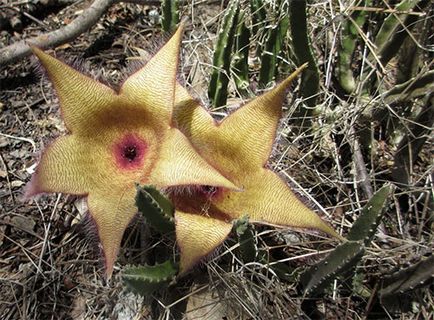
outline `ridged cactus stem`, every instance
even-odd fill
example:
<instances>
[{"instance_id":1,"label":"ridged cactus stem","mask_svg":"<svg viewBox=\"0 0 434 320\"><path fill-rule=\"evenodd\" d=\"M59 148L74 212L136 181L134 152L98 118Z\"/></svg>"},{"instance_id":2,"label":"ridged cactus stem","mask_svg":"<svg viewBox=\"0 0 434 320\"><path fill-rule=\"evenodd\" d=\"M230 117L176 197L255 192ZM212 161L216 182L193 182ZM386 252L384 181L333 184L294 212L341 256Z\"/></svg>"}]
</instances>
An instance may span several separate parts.
<instances>
[{"instance_id":1,"label":"ridged cactus stem","mask_svg":"<svg viewBox=\"0 0 434 320\"><path fill-rule=\"evenodd\" d=\"M379 31L376 36L375 40L375 44L378 50L378 53L382 51L385 45L394 33L395 29L402 23L406 16L406 14L401 14L391 13L384 21ZM410 10L415 7L420 0L404 0L400 2L400 3L396 5L395 10L400 11L406 11Z\"/></svg>"},{"instance_id":2,"label":"ridged cactus stem","mask_svg":"<svg viewBox=\"0 0 434 320\"><path fill-rule=\"evenodd\" d=\"M250 0L250 8L252 20L252 28L253 34L258 34L262 29L266 21L267 17L267 12L265 6L265 4L263 0Z\"/></svg>"},{"instance_id":3,"label":"ridged cactus stem","mask_svg":"<svg viewBox=\"0 0 434 320\"><path fill-rule=\"evenodd\" d=\"M179 1L177 0L163 0L161 4L162 10L162 18L161 22L163 30L166 32L170 32L174 31L176 27L179 22Z\"/></svg>"},{"instance_id":4,"label":"ridged cactus stem","mask_svg":"<svg viewBox=\"0 0 434 320\"><path fill-rule=\"evenodd\" d=\"M278 58L282 53L283 46L286 34L287 29L289 24L288 15L279 15L275 19L275 23L272 27L267 29L268 33L265 45L265 49L262 53L261 60L261 66L259 78L259 85L265 86L276 78L278 71L279 60ZM283 5L279 8L282 13L284 7L287 10L286 6Z\"/></svg>"},{"instance_id":5,"label":"ridged cactus stem","mask_svg":"<svg viewBox=\"0 0 434 320\"><path fill-rule=\"evenodd\" d=\"M337 69L339 82L342 88L349 94L353 93L356 88L356 84L351 67L352 59L359 37L358 29L362 27L366 20L366 12L361 10L353 13L349 19L344 22L344 27L341 34L340 41L340 46L338 54L338 62ZM372 1L370 0L364 0L362 4L366 7L370 5Z\"/></svg>"},{"instance_id":6,"label":"ridged cactus stem","mask_svg":"<svg viewBox=\"0 0 434 320\"><path fill-rule=\"evenodd\" d=\"M301 83L301 93L306 103L309 108L304 114L308 115L312 114L312 111L316 104L316 96L319 90L319 73L312 51L308 35L307 25L306 4L306 0L292 0L289 5L290 11L290 27L293 43L294 51L299 65L308 62L308 67L303 73Z\"/></svg>"},{"instance_id":7,"label":"ridged cactus stem","mask_svg":"<svg viewBox=\"0 0 434 320\"><path fill-rule=\"evenodd\" d=\"M231 2L224 17L222 26L220 30L214 54L213 63L214 69L212 74L208 92L209 97L214 108L221 106L226 104L227 99L229 79L230 71L231 57L234 40L238 18L239 10L239 1L236 0Z\"/></svg>"},{"instance_id":8,"label":"ridged cactus stem","mask_svg":"<svg viewBox=\"0 0 434 320\"><path fill-rule=\"evenodd\" d=\"M238 23L235 38L235 43L236 47L235 50L236 54L233 63L233 69L235 73L235 81L237 88L241 94L246 94L249 86L249 68L248 63L250 35L250 29L246 25L245 19L246 17L245 11L241 9L238 18Z\"/></svg>"}]
</instances>

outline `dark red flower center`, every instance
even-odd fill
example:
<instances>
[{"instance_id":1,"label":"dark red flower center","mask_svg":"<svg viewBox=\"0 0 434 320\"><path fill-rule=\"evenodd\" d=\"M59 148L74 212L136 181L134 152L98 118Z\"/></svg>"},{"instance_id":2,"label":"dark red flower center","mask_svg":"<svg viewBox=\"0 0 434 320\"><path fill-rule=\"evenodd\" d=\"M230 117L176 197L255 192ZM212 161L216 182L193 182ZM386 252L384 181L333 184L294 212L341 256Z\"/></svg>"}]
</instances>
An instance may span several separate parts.
<instances>
[{"instance_id":1,"label":"dark red flower center","mask_svg":"<svg viewBox=\"0 0 434 320\"><path fill-rule=\"evenodd\" d=\"M147 148L147 144L142 138L137 136L133 134L126 134L119 142L115 143L113 152L114 152L116 163L120 168L125 169L134 169L138 168L142 166L144 162L144 158Z\"/></svg>"},{"instance_id":2,"label":"dark red flower center","mask_svg":"<svg viewBox=\"0 0 434 320\"><path fill-rule=\"evenodd\" d=\"M134 161L137 155L137 146L135 145L129 145L124 147L123 156L130 162Z\"/></svg>"}]
</instances>

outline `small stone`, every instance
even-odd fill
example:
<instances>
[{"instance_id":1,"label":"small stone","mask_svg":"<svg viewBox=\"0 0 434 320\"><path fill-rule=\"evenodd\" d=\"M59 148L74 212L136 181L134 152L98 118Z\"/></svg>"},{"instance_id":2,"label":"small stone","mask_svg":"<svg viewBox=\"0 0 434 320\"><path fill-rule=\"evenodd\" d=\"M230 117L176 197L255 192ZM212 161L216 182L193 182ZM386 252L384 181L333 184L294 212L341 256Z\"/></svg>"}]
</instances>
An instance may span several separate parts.
<instances>
[{"instance_id":1,"label":"small stone","mask_svg":"<svg viewBox=\"0 0 434 320\"><path fill-rule=\"evenodd\" d=\"M14 188L20 187L26 183L20 180L15 180L11 182L11 187Z\"/></svg>"}]
</instances>

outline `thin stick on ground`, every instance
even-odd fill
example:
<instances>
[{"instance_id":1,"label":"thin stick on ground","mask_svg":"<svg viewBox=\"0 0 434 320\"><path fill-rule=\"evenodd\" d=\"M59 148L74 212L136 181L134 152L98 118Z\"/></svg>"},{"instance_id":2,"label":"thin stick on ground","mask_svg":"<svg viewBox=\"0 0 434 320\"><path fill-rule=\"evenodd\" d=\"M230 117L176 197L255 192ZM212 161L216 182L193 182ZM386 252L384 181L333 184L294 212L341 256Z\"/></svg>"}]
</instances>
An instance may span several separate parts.
<instances>
[{"instance_id":1,"label":"thin stick on ground","mask_svg":"<svg viewBox=\"0 0 434 320\"><path fill-rule=\"evenodd\" d=\"M74 39L95 25L102 15L107 11L109 7L116 3L123 2L128 2L144 4L151 4L156 2L154 1L140 0L129 0L125 1L115 0L95 0L90 7L83 11L83 13L67 25L54 31L43 34L26 40L22 40L4 48L0 49L0 65L5 65L17 61L30 55L31 53L31 46L35 46L44 49L58 46Z\"/></svg>"}]
</instances>

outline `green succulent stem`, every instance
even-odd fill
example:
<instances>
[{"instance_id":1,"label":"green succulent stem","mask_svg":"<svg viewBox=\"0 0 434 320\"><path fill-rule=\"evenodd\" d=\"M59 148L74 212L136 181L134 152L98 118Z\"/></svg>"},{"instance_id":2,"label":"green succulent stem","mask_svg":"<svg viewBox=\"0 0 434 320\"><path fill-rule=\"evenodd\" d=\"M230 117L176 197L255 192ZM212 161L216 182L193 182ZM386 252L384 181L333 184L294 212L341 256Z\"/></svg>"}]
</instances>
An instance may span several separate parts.
<instances>
[{"instance_id":1,"label":"green succulent stem","mask_svg":"<svg viewBox=\"0 0 434 320\"><path fill-rule=\"evenodd\" d=\"M246 263L255 261L257 254L257 250L254 237L254 233L252 227L249 223L248 217L244 217L234 222L234 228L237 234L243 261Z\"/></svg>"},{"instance_id":2,"label":"green succulent stem","mask_svg":"<svg viewBox=\"0 0 434 320\"><path fill-rule=\"evenodd\" d=\"M379 292L380 298L390 298L395 299L397 295L405 293L430 284L434 282L434 255L424 258L415 264L403 269L384 278L383 285Z\"/></svg>"},{"instance_id":3,"label":"green succulent stem","mask_svg":"<svg viewBox=\"0 0 434 320\"><path fill-rule=\"evenodd\" d=\"M373 236L384 213L387 209L389 196L393 188L391 185L386 185L375 193L363 208L361 213L349 232L347 237L348 241L338 246L323 260L307 269L302 275L300 280L305 293L309 296L318 296L329 286L334 279L340 275L348 275L345 281L351 286L355 266L360 262L365 250L365 246L369 245Z\"/></svg>"},{"instance_id":4,"label":"green succulent stem","mask_svg":"<svg viewBox=\"0 0 434 320\"><path fill-rule=\"evenodd\" d=\"M391 13L388 17L385 18L375 38L375 44L377 48L378 52L382 52L386 44L395 32L397 27L403 22L407 14L403 13L399 14L395 13ZM404 0L395 6L395 11L408 11L415 7L420 0Z\"/></svg>"},{"instance_id":5,"label":"green succulent stem","mask_svg":"<svg viewBox=\"0 0 434 320\"><path fill-rule=\"evenodd\" d=\"M231 59L232 50L237 26L238 16L240 8L238 0L232 0L226 11L221 28L220 28L213 59L213 70L208 90L208 95L211 101L212 106L215 108L225 105L227 100L229 79L230 75Z\"/></svg>"},{"instance_id":6,"label":"green succulent stem","mask_svg":"<svg viewBox=\"0 0 434 320\"><path fill-rule=\"evenodd\" d=\"M364 241L366 246L369 244L376 231L382 217L387 210L388 206L389 197L394 187L392 185L388 184L377 191L363 208L361 213L357 219L354 223L347 236L348 241Z\"/></svg>"},{"instance_id":7,"label":"green succulent stem","mask_svg":"<svg viewBox=\"0 0 434 320\"><path fill-rule=\"evenodd\" d=\"M253 34L256 34L261 31L266 21L267 15L267 13L265 3L263 0L250 0L249 5L250 3L250 8L252 19L252 28Z\"/></svg>"},{"instance_id":8,"label":"green succulent stem","mask_svg":"<svg viewBox=\"0 0 434 320\"><path fill-rule=\"evenodd\" d=\"M319 89L319 73L313 54L313 52L308 35L307 23L306 0L292 0L289 5L290 17L290 27L295 55L297 59L297 64L300 65L308 61L308 68L302 73L301 86L300 90L302 96L305 100L306 105L309 107L304 113L307 115L311 115L316 105L316 100Z\"/></svg>"},{"instance_id":9,"label":"green succulent stem","mask_svg":"<svg viewBox=\"0 0 434 320\"><path fill-rule=\"evenodd\" d=\"M392 58L396 56L402 47L409 34L412 30L417 24L419 17L412 15L401 14L398 19L397 15L392 15L387 18L390 18L390 24L394 24L392 32L385 40L381 39L384 37L382 30L380 29L379 33L376 38L380 36L380 44L378 44L378 51L380 56L380 60L383 66L387 65ZM404 1L401 3L406 3L408 10L413 9L417 6L419 11L423 10L432 2L429 0L417 1Z\"/></svg>"},{"instance_id":10,"label":"green succulent stem","mask_svg":"<svg viewBox=\"0 0 434 320\"><path fill-rule=\"evenodd\" d=\"M175 228L173 216L175 210L171 202L154 187L152 186L142 186L144 187L137 186L136 202L139 212L141 212L146 221L156 230L164 234L174 232Z\"/></svg>"},{"instance_id":11,"label":"green succulent stem","mask_svg":"<svg viewBox=\"0 0 434 320\"><path fill-rule=\"evenodd\" d=\"M276 79L278 72L278 67L281 60L282 52L286 35L289 25L289 18L287 14L280 14L288 10L285 5L280 5L272 26L266 29L267 33L264 49L261 56L261 65L259 77L259 84L263 87L267 86L271 82Z\"/></svg>"},{"instance_id":12,"label":"green succulent stem","mask_svg":"<svg viewBox=\"0 0 434 320\"><path fill-rule=\"evenodd\" d=\"M235 83L238 89L241 94L247 94L249 85L249 69L248 62L250 43L250 30L246 24L246 12L241 8L239 13L238 18L237 28L235 38L235 56L233 60L233 68L235 75Z\"/></svg>"},{"instance_id":13,"label":"green succulent stem","mask_svg":"<svg viewBox=\"0 0 434 320\"><path fill-rule=\"evenodd\" d=\"M179 22L179 1L177 0L163 0L161 4L162 10L162 17L161 21L162 27L165 32L173 32L176 28Z\"/></svg>"},{"instance_id":14,"label":"green succulent stem","mask_svg":"<svg viewBox=\"0 0 434 320\"><path fill-rule=\"evenodd\" d=\"M360 10L352 13L348 19L344 23L340 38L340 45L338 53L337 69L339 82L342 88L349 94L353 93L356 88L356 82L353 75L352 66L353 57L356 46L359 39L359 29L365 24L366 18L366 11ZM366 7L370 5L372 1L370 0L364 0L362 4Z\"/></svg>"},{"instance_id":15,"label":"green succulent stem","mask_svg":"<svg viewBox=\"0 0 434 320\"><path fill-rule=\"evenodd\" d=\"M150 266L146 265L134 267L130 267L125 270L122 275L122 279L128 289L136 293L146 296L168 285L172 279L176 276L178 269L175 263L170 260L168 260L163 263Z\"/></svg>"}]
</instances>

